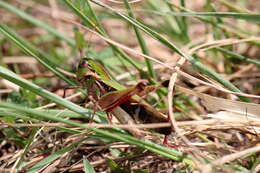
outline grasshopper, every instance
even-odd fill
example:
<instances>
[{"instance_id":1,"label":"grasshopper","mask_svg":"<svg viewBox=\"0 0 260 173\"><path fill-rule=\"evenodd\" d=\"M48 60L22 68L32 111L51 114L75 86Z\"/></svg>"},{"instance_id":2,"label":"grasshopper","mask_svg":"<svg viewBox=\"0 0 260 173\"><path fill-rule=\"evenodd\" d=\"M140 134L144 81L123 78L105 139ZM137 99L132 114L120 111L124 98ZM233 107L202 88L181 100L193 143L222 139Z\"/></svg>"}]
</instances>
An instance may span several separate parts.
<instances>
[{"instance_id":1,"label":"grasshopper","mask_svg":"<svg viewBox=\"0 0 260 173\"><path fill-rule=\"evenodd\" d=\"M137 93L145 85L141 83L134 87L130 89L126 89L113 80L108 73L103 67L102 65L89 58L84 58L79 61L78 68L76 75L76 78L81 87L86 88L88 95L88 99L94 103L94 113L98 106L99 110L107 112L108 118L111 122L112 117L110 116L111 112L122 124L134 124L133 118L126 112L118 106L126 99ZM141 133L139 129L128 129L128 131L137 137L141 137ZM106 93L113 93L113 98L117 98L113 100L108 100L108 98L112 98ZM115 88L122 90L120 91L115 91ZM111 105L108 104L111 103Z\"/></svg>"},{"instance_id":2,"label":"grasshopper","mask_svg":"<svg viewBox=\"0 0 260 173\"><path fill-rule=\"evenodd\" d=\"M147 86L146 82L142 81L133 87L127 88L111 78L109 74L103 66L99 63L90 58L84 58L79 61L77 75L77 79L81 86L86 87L89 96L91 97L92 101L96 102L101 111L112 113L121 123L126 124L135 124L134 115L138 114L137 116L139 120L143 123L168 122L168 117L160 112L142 99L140 96L143 96L147 93L167 85L167 81L161 84L156 86ZM158 132L166 135L164 143L168 145L167 141L167 137L171 132L171 128L171 127L158 129ZM129 129L130 133L137 137L141 137L142 136L140 131L136 129Z\"/></svg>"},{"instance_id":3,"label":"grasshopper","mask_svg":"<svg viewBox=\"0 0 260 173\"><path fill-rule=\"evenodd\" d=\"M101 111L105 111L109 115L113 114L117 118L120 123L125 124L135 124L135 121L133 117L137 114L138 119L143 123L164 122L168 122L168 117L158 111L140 97L145 95L150 92L165 85L163 83L157 86L147 86L146 82L142 81L133 87L127 88L111 78L111 77L105 68L99 63L90 58L81 58L78 67L76 74L76 78L80 86L74 88L87 88L88 99L94 103L94 113L97 106ZM74 28L75 34L76 46L80 53L80 56L83 57L83 50L85 46L84 35L76 28ZM138 138L142 137L142 133L139 129L135 129L129 128L128 131ZM171 132L171 128L162 128L158 131L168 136ZM107 119L111 120L110 115Z\"/></svg>"}]
</instances>

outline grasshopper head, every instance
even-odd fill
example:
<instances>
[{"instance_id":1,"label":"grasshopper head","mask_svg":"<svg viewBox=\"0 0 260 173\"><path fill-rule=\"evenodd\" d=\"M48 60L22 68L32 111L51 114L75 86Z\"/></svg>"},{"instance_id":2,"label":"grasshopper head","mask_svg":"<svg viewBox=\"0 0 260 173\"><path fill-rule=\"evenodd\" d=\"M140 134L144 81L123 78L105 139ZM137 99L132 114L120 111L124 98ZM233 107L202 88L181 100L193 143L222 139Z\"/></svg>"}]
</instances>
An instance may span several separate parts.
<instances>
[{"instance_id":1,"label":"grasshopper head","mask_svg":"<svg viewBox=\"0 0 260 173\"><path fill-rule=\"evenodd\" d=\"M89 68L89 61L93 59L86 57L85 57L81 59L78 65L78 69L83 68Z\"/></svg>"},{"instance_id":2,"label":"grasshopper head","mask_svg":"<svg viewBox=\"0 0 260 173\"><path fill-rule=\"evenodd\" d=\"M82 58L79 63L78 66L76 74L77 78L77 79L80 83L83 79L84 81L85 75L85 74L89 72L90 70L91 72L91 66L90 68L89 62L90 58Z\"/></svg>"}]
</instances>

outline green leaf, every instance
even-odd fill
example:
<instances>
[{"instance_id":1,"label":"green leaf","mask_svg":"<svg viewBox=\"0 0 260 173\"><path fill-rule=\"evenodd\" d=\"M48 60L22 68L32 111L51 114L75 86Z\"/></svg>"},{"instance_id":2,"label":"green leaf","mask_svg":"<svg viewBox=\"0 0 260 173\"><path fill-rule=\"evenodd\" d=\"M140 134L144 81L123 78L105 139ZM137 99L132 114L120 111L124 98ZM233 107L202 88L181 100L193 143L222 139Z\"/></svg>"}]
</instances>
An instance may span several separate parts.
<instances>
[{"instance_id":1,"label":"green leaf","mask_svg":"<svg viewBox=\"0 0 260 173\"><path fill-rule=\"evenodd\" d=\"M94 169L88 160L84 157L83 156L83 160L84 172L87 173L96 173Z\"/></svg>"}]
</instances>

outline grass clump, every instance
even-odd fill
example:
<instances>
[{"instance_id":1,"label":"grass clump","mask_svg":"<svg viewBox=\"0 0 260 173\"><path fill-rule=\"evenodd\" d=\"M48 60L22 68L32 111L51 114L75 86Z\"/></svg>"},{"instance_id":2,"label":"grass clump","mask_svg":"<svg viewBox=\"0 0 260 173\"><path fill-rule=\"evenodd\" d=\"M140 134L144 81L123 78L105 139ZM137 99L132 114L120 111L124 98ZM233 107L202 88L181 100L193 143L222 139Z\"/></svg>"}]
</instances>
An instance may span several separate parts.
<instances>
[{"instance_id":1,"label":"grass clump","mask_svg":"<svg viewBox=\"0 0 260 173\"><path fill-rule=\"evenodd\" d=\"M9 172L15 171L36 172L193 172L259 172L259 114L259 63L259 29L260 15L255 1L233 0L232 4L226 0L216 1L205 0L196 2L187 0L171 1L166 0L128 1L67 0L55 1L51 0L41 1L6 1L0 0L0 48L0 124L0 171ZM107 120L106 113L115 114L117 107L123 110L123 119L127 117L135 123L126 125L127 122L113 118L111 123ZM100 97L111 94L111 98L107 97L109 103L116 100L117 105L110 110L100 109ZM78 67L79 61L86 57L99 63L91 66L90 72ZM170 145L163 145L163 138L165 134L171 134L168 138ZM128 96L125 91L114 91L125 89L137 93L132 97ZM69 86L77 90L66 90L67 98L63 98L63 92ZM149 85L140 91L138 87L145 83ZM141 136L133 134L131 129L141 132ZM106 74L99 65L104 66ZM166 129L172 133L166 133Z\"/></svg>"}]
</instances>

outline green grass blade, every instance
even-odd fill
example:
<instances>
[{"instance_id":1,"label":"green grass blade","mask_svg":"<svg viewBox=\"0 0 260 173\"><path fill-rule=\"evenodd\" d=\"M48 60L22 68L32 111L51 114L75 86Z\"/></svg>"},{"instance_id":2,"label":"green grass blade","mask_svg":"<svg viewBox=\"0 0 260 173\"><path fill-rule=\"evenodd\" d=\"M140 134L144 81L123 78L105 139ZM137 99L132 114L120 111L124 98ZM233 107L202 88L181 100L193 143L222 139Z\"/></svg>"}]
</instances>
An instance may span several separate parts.
<instances>
[{"instance_id":1,"label":"green grass blade","mask_svg":"<svg viewBox=\"0 0 260 173\"><path fill-rule=\"evenodd\" d=\"M48 56L42 52L18 35L7 26L6 25L0 24L0 33L1 33L7 38L13 42L19 47L27 54L30 56L34 57L36 60L49 70L62 79L71 85L76 85L74 82L69 79L56 69L56 65L52 62Z\"/></svg>"},{"instance_id":2,"label":"green grass blade","mask_svg":"<svg viewBox=\"0 0 260 173\"><path fill-rule=\"evenodd\" d=\"M188 35L188 30L187 21L185 17L181 17L181 29L183 30L182 32L189 40ZM180 0L180 4L184 7L185 7L185 0Z\"/></svg>"},{"instance_id":3,"label":"green grass blade","mask_svg":"<svg viewBox=\"0 0 260 173\"><path fill-rule=\"evenodd\" d=\"M104 30L103 26L99 21L96 14L95 13L95 12L91 6L89 2L89 0L86 0L86 4L90 12L90 14L91 14L94 21L94 22L103 33L106 34L105 29Z\"/></svg>"},{"instance_id":4,"label":"green grass blade","mask_svg":"<svg viewBox=\"0 0 260 173\"><path fill-rule=\"evenodd\" d=\"M29 138L25 147L23 150L22 154L21 155L16 161L17 165L16 164L16 169L19 169L24 159L25 155L29 152L31 144L32 144L37 134L37 129L39 128L32 128L32 132L30 134Z\"/></svg>"},{"instance_id":5,"label":"green grass blade","mask_svg":"<svg viewBox=\"0 0 260 173\"><path fill-rule=\"evenodd\" d=\"M90 26L98 32L98 33L104 35L102 34L106 34L97 26L96 26L94 22L90 20L90 18L88 16L84 15L84 13L79 9L69 0L63 0L68 7L77 15L89 26Z\"/></svg>"},{"instance_id":6,"label":"green grass blade","mask_svg":"<svg viewBox=\"0 0 260 173\"><path fill-rule=\"evenodd\" d=\"M3 7L14 13L22 18L35 25L39 27L44 29L55 36L65 41L72 46L75 46L75 41L69 38L62 34L54 28L47 24L39 20L28 14L13 6L1 0L0 1L0 7Z\"/></svg>"},{"instance_id":7,"label":"green grass blade","mask_svg":"<svg viewBox=\"0 0 260 173\"><path fill-rule=\"evenodd\" d=\"M21 119L25 121L30 121L36 123L40 123L40 120L34 119L35 118L30 118L25 115L20 114L19 112L16 112L12 110L4 108L0 108L0 117L2 118L9 117L7 118Z\"/></svg>"},{"instance_id":8,"label":"green grass blade","mask_svg":"<svg viewBox=\"0 0 260 173\"><path fill-rule=\"evenodd\" d=\"M254 64L258 66L260 66L260 61L256 59L248 58L239 54L236 53L220 47L216 48L213 49L221 52L233 58L238 59L242 61L246 61L245 62Z\"/></svg>"},{"instance_id":9,"label":"green grass blade","mask_svg":"<svg viewBox=\"0 0 260 173\"><path fill-rule=\"evenodd\" d=\"M183 40L183 42L184 44L189 42L190 41L188 35L188 27L186 25L186 18L184 17L173 16L180 29L179 39ZM167 5L169 9L173 12L175 12L174 8L167 2ZM152 14L154 13L152 12L151 12Z\"/></svg>"},{"instance_id":10,"label":"green grass blade","mask_svg":"<svg viewBox=\"0 0 260 173\"><path fill-rule=\"evenodd\" d=\"M46 109L48 110L43 109L39 109L38 108L39 112L46 113L46 112L53 115L54 116L59 115L59 117L66 118L86 118L86 117L73 111L69 110L52 109ZM13 117L24 119L25 117L21 115L18 115L18 112L12 111L13 110L4 109L0 109L0 112L1 116L4 116L4 114L13 114ZM96 112L96 114L100 116L104 116L105 118L105 114L104 113ZM26 121L31 120L34 122L34 121L32 119L25 119ZM38 119L37 121L35 121L37 123L39 123Z\"/></svg>"},{"instance_id":11,"label":"green grass blade","mask_svg":"<svg viewBox=\"0 0 260 173\"><path fill-rule=\"evenodd\" d=\"M27 115L22 115L21 113L14 110L12 110L4 108L0 108L0 117L8 117L8 118L12 117L18 119L20 119L27 122L28 121L35 123L42 123L44 124L46 122L36 119L35 119L31 117L25 116ZM77 113L67 110L55 110L50 109L46 110L37 110L42 113L46 113L46 112L53 115L53 116L57 116L57 115L62 118L86 118ZM69 128L63 127L58 127L56 128L65 132L73 134L77 134L81 133L81 131ZM60 112L68 112L64 115L60 114Z\"/></svg>"},{"instance_id":12,"label":"green grass blade","mask_svg":"<svg viewBox=\"0 0 260 173\"><path fill-rule=\"evenodd\" d=\"M165 15L179 16L186 17L209 17L226 18L232 18L244 20L259 23L260 21L260 14L254 14L244 13L226 12L181 12L183 13L174 12L168 11L170 12L150 12L155 14L164 16Z\"/></svg>"},{"instance_id":13,"label":"green grass blade","mask_svg":"<svg viewBox=\"0 0 260 173\"><path fill-rule=\"evenodd\" d=\"M149 55L149 51L147 47L144 39L141 34L139 30L136 26L133 26L134 28L135 33L138 40L140 46L143 53L143 54L148 55ZM155 79L156 78L155 71L154 72L153 67L151 61L149 59L145 59L146 64L148 71L149 75L153 78ZM132 18L134 18L134 14L133 13L130 5L127 0L124 0L124 2L125 6L128 11L128 15Z\"/></svg>"},{"instance_id":14,"label":"green grass blade","mask_svg":"<svg viewBox=\"0 0 260 173\"><path fill-rule=\"evenodd\" d=\"M94 20L92 21L91 22L90 17L85 15L86 14L80 13L80 10L69 1L65 0L65 3L80 17L91 26L99 33L104 36L108 36L102 24L100 23L98 18L95 12L91 6L89 0L85 0L87 1L85 2L92 18ZM134 61L125 53L114 45L109 43L108 43L112 49L115 53L116 54L122 57L129 63L138 70L141 74L145 74L145 73L142 69L139 64Z\"/></svg>"},{"instance_id":15,"label":"green grass blade","mask_svg":"<svg viewBox=\"0 0 260 173\"><path fill-rule=\"evenodd\" d=\"M88 158L83 157L83 161L84 171L86 173L96 173L96 172L90 163L87 159Z\"/></svg>"}]
</instances>

